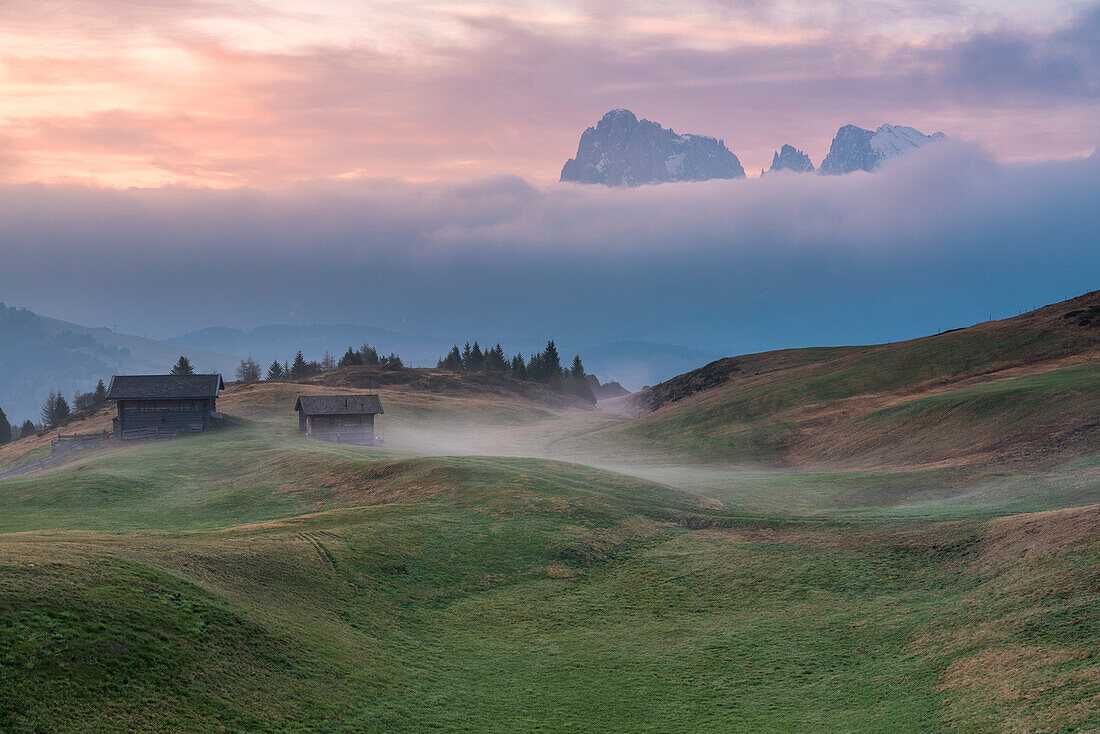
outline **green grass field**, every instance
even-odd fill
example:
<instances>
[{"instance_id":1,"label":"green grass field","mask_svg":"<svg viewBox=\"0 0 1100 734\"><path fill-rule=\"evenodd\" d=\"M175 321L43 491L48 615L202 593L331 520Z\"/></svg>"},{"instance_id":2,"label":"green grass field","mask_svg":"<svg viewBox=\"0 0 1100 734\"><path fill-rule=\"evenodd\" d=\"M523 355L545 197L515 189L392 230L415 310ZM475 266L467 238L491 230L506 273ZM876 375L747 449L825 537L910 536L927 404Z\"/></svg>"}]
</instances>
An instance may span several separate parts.
<instances>
[{"instance_id":1,"label":"green grass field","mask_svg":"<svg viewBox=\"0 0 1100 734\"><path fill-rule=\"evenodd\" d=\"M0 482L0 732L372 732L405 731L548 732L792 731L807 732L1067 732L1100 731L1100 454L1079 447L1052 461L795 466L716 462L707 446L655 444L647 454L629 439L609 453L601 443L647 422L492 392L444 398L396 387L382 395L393 440L385 450L335 446L299 437L289 404L295 391L333 388L275 385L231 388L222 407L235 424L205 435L93 451L62 467ZM1026 419L1061 423L1092 409L1095 361L880 404L859 415L879 432L930 421L965 436L980 418L1004 429ZM458 445L496 447L505 455L453 455L407 445L441 422L453 433L460 417L470 422Z\"/></svg>"},{"instance_id":2,"label":"green grass field","mask_svg":"<svg viewBox=\"0 0 1100 734\"><path fill-rule=\"evenodd\" d=\"M988 557L992 532L985 521L929 522L879 510L874 521L806 520L704 505L692 495L628 476L545 459L413 456L321 444L293 436L290 421L246 420L219 433L105 451L63 468L3 482L0 546L0 729L7 731L608 731L747 730L764 731L1086 730L1099 726L1097 649L1097 536L1041 552L1030 572ZM986 686L980 660L1022 655L1027 661ZM845 483L824 475L796 480L809 487ZM873 493L874 477L860 476L847 490ZM1058 578L1060 593L1046 596L1050 579Z\"/></svg>"}]
</instances>

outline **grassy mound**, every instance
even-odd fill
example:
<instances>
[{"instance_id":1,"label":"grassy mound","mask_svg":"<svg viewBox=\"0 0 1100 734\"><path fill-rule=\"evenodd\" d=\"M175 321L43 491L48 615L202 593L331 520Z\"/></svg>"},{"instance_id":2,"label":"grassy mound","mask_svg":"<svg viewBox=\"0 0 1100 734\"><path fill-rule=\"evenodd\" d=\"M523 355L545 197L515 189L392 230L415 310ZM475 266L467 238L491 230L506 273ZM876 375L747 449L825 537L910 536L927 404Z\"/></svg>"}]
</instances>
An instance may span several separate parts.
<instances>
[{"instance_id":1,"label":"grassy mound","mask_svg":"<svg viewBox=\"0 0 1100 734\"><path fill-rule=\"evenodd\" d=\"M1088 295L1017 317L902 343L877 346L784 351L722 360L640 393L632 400L645 417L585 436L585 443L620 444L702 460L796 466L881 467L1012 463L1043 466L1100 452L1100 323L1077 317L1100 303L1100 291Z\"/></svg>"}]
</instances>

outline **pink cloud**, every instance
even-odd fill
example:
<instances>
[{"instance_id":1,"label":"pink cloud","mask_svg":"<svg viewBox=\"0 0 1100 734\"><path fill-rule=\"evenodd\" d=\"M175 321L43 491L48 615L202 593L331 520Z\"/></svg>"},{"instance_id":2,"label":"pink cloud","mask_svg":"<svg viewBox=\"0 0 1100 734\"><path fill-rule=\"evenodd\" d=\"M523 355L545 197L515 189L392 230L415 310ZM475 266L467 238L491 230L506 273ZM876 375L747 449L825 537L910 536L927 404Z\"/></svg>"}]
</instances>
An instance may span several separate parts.
<instances>
[{"instance_id":1,"label":"pink cloud","mask_svg":"<svg viewBox=\"0 0 1100 734\"><path fill-rule=\"evenodd\" d=\"M616 27L617 14L639 11L626 5L560 18L523 15L502 6L498 12L452 10L435 18L453 31L447 34L415 33L417 46L394 50L393 39L317 42L314 31L275 49L270 34L259 40L238 38L231 23L249 19L278 26L288 13L259 7L191 2L154 4L118 1L105 4L93 19L80 3L52 2L58 22L47 29L29 13L7 8L0 17L19 42L7 46L0 85L11 102L0 114L1 181L82 180L114 186L179 182L197 185L268 187L325 177L392 176L421 180L516 172L538 183L553 182L584 128L611 107L624 106L679 131L721 136L751 172L766 165L774 149L791 142L820 162L837 127L848 122L870 126L892 121L979 141L1003 159L1032 159L1085 154L1096 145L1095 122L1100 111L1095 36L1099 14L1093 11L1049 31L976 31L970 35L889 37L874 33L871 18L852 30L829 25L805 33L777 25L768 3L751 3L736 28L760 28L760 42L743 37L723 43L684 35L699 23L696 15L659 30L638 22L628 32ZM74 42L60 46L49 43L53 33Z\"/></svg>"}]
</instances>

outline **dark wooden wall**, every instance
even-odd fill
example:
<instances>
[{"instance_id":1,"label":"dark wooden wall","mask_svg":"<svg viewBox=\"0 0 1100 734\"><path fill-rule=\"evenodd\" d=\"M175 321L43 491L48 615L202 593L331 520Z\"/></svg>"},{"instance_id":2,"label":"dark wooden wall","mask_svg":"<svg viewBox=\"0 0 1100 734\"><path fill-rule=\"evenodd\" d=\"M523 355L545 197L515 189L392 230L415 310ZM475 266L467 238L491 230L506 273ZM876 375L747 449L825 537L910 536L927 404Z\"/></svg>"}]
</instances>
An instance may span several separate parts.
<instances>
[{"instance_id":1,"label":"dark wooden wall","mask_svg":"<svg viewBox=\"0 0 1100 734\"><path fill-rule=\"evenodd\" d=\"M118 402L118 433L125 438L127 433L135 431L146 432L154 430L162 434L208 430L213 427L212 413L216 408L216 401L211 399L191 400L126 400Z\"/></svg>"},{"instance_id":2,"label":"dark wooden wall","mask_svg":"<svg viewBox=\"0 0 1100 734\"><path fill-rule=\"evenodd\" d=\"M310 435L318 439L350 444L373 446L375 442L375 415L371 414L363 415L313 415L308 418ZM302 431L306 430L305 423L300 416L300 425Z\"/></svg>"}]
</instances>

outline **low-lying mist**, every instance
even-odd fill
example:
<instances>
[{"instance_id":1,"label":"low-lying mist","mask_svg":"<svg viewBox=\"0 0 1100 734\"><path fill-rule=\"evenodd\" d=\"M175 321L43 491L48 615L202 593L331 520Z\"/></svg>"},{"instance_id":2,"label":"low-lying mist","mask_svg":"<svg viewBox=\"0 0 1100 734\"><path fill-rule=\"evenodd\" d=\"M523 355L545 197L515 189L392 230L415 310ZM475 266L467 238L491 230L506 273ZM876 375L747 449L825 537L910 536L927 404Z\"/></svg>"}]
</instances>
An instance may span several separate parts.
<instances>
[{"instance_id":1,"label":"low-lying mist","mask_svg":"<svg viewBox=\"0 0 1100 734\"><path fill-rule=\"evenodd\" d=\"M814 344L887 341L1009 315L1095 288L1100 259L1095 232L1096 191L1100 188L1100 158L1002 166L968 144L947 143L922 149L874 173L836 177L797 175L625 189L561 185L538 189L516 176L429 184L391 180L319 181L274 191L196 189L108 190L71 186L11 186L0 189L1 301L81 323L163 338L204 326L249 326L272 323L354 323L451 340L473 334L507 342L551 336L577 347L625 340L677 344L721 354Z\"/></svg>"}]
</instances>

